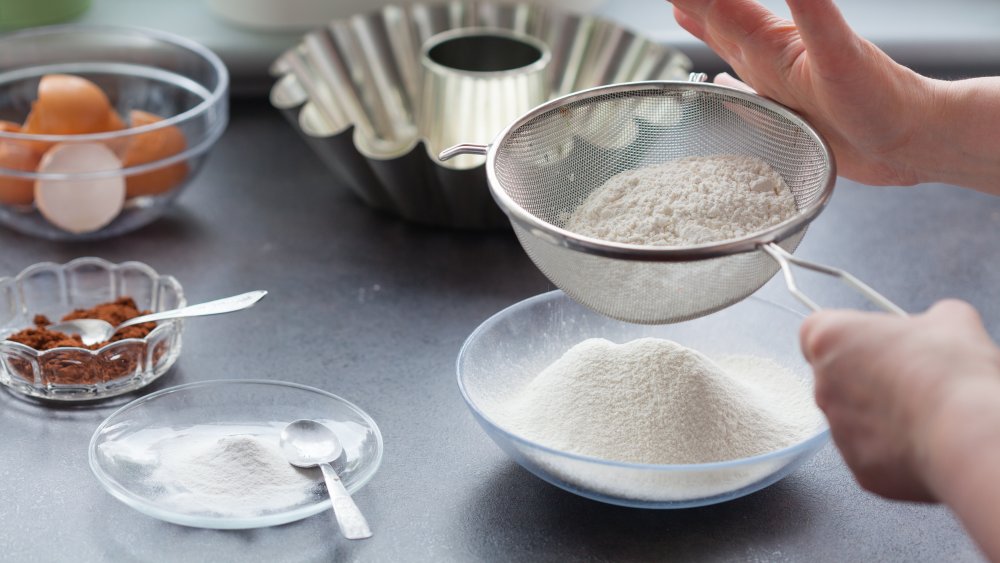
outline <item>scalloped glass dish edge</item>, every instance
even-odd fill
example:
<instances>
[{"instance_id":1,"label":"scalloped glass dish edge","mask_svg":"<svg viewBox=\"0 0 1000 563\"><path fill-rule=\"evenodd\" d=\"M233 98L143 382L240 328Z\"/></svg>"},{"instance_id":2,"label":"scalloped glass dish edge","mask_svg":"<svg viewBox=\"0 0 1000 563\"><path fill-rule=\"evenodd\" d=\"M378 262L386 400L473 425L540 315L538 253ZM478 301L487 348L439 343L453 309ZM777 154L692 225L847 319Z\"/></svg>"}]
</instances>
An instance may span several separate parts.
<instances>
[{"instance_id":1,"label":"scalloped glass dish edge","mask_svg":"<svg viewBox=\"0 0 1000 563\"><path fill-rule=\"evenodd\" d=\"M95 403L139 390L158 380L169 371L179 357L182 349L183 320L177 319L162 323L143 339L127 339L112 343L93 351L82 348L64 347L39 351L16 342L0 340L0 383L18 398L63 405L82 405ZM98 257L84 256L62 264L54 262L41 262L30 265L13 276L0 276L0 298L9 304L9 318L0 319L0 328L15 331L28 325L27 321L36 311L29 311L30 305L24 301L25 286L33 276L52 274L58 279L59 303L68 303L72 301L69 295L71 282L67 281L77 269L91 268L103 271L115 280L107 291L121 297L120 281L116 276L125 271L142 273L155 288L149 308L155 311L185 306L187 302L181 285L173 276L161 274L146 263L132 260L115 263ZM47 357L56 360L60 355L69 353L97 358L118 348L125 352L138 341L147 344L168 343L165 361L141 362L145 368L141 372L94 384L45 383L40 361ZM12 360L28 362L33 374L33 380L29 381L17 375L8 363ZM23 316L19 325L4 326ZM170 301L162 303L168 296Z\"/></svg>"}]
</instances>

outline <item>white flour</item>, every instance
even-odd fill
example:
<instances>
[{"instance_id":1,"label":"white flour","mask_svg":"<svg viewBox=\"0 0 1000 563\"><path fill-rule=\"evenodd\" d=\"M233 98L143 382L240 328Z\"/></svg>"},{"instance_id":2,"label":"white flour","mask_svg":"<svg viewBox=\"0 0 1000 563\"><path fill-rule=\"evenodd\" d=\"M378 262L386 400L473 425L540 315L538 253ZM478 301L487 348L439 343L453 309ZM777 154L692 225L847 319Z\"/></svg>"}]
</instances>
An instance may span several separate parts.
<instances>
[{"instance_id":1,"label":"white flour","mask_svg":"<svg viewBox=\"0 0 1000 563\"><path fill-rule=\"evenodd\" d=\"M228 517L252 517L306 505L313 501L321 475L316 469L302 470L291 466L280 451L277 429L271 427L251 426L196 425L179 432L172 429L158 429L137 432L124 441L113 444L113 449L102 453L115 458L118 463L129 463L153 469L145 481L157 492L156 501L166 507L185 513L200 513Z\"/></svg>"},{"instance_id":2,"label":"white flour","mask_svg":"<svg viewBox=\"0 0 1000 563\"><path fill-rule=\"evenodd\" d=\"M650 167L626 171L614 176L593 192L568 217L564 228L578 234L614 242L658 246L683 246L741 238L775 225L794 216L797 212L793 195L781 176L763 160L747 156L725 155L706 157L689 157Z\"/></svg>"},{"instance_id":3,"label":"white flour","mask_svg":"<svg viewBox=\"0 0 1000 563\"><path fill-rule=\"evenodd\" d=\"M603 339L588 339L573 347L495 411L497 423L518 435L558 450L618 461L658 464L684 464L730 460L766 453L798 443L819 430L823 417L812 401L811 389L787 369L769 359L748 356L723 359L718 364L699 353L666 339L643 338L619 345Z\"/></svg>"}]
</instances>

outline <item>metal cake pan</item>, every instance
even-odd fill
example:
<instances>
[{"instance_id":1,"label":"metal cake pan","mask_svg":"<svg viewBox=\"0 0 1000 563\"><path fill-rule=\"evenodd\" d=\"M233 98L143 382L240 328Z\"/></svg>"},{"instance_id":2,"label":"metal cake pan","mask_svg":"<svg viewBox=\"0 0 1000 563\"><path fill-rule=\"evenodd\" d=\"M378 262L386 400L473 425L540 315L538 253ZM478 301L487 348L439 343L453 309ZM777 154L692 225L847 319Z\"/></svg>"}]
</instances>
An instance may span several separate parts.
<instances>
[{"instance_id":1,"label":"metal cake pan","mask_svg":"<svg viewBox=\"0 0 1000 563\"><path fill-rule=\"evenodd\" d=\"M550 48L551 60L546 69L550 98L595 86L630 81L686 79L691 68L690 60L674 48L648 40L609 20L528 3L454 2L439 4L407 4L336 20L307 34L273 63L271 70L276 79L269 96L273 106L278 107L337 178L369 205L417 223L463 229L507 228L508 222L490 196L482 161L458 168L439 162L436 155L430 153L416 126L416 114L421 102L421 51L425 41L439 33L460 28L504 29L537 38Z\"/></svg>"}]
</instances>

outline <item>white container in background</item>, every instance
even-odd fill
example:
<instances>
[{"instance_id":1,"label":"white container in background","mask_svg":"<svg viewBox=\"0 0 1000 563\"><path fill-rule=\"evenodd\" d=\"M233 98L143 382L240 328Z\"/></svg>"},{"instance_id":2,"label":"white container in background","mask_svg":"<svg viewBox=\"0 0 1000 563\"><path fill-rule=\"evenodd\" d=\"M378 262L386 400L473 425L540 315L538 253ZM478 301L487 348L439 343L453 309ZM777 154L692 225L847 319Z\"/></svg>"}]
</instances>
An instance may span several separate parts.
<instances>
[{"instance_id":1,"label":"white container in background","mask_svg":"<svg viewBox=\"0 0 1000 563\"><path fill-rule=\"evenodd\" d=\"M324 22L334 19L339 19L380 9L386 5L411 3L412 0L216 0L207 0L208 5L212 11L228 22L244 27L261 30L286 30L314 28ZM565 11L580 13L590 13L606 0L535 0L539 5L555 7Z\"/></svg>"}]
</instances>

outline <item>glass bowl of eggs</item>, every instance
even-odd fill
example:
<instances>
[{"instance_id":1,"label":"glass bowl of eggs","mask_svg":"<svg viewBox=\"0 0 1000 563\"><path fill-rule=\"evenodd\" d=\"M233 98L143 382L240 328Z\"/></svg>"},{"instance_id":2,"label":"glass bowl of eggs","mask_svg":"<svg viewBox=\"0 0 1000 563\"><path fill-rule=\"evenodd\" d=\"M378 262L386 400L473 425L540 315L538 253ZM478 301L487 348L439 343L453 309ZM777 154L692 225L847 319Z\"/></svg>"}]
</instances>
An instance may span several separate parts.
<instances>
[{"instance_id":1,"label":"glass bowl of eggs","mask_svg":"<svg viewBox=\"0 0 1000 563\"><path fill-rule=\"evenodd\" d=\"M804 316L792 310L754 296L705 317L667 325L637 325L610 319L580 305L558 290L515 303L482 323L466 340L457 359L458 385L475 420L509 457L539 478L578 495L607 503L640 508L675 509L720 503L758 491L784 478L829 442L829 428L813 400L811 371L798 350L797 330Z\"/></svg>"},{"instance_id":2,"label":"glass bowl of eggs","mask_svg":"<svg viewBox=\"0 0 1000 563\"><path fill-rule=\"evenodd\" d=\"M219 58L207 48L185 38L158 31L124 27L60 25L12 33L0 37L0 224L26 234L56 240L92 240L118 235L141 227L160 217L196 175L210 150L225 129L228 119L228 72Z\"/></svg>"}]
</instances>

